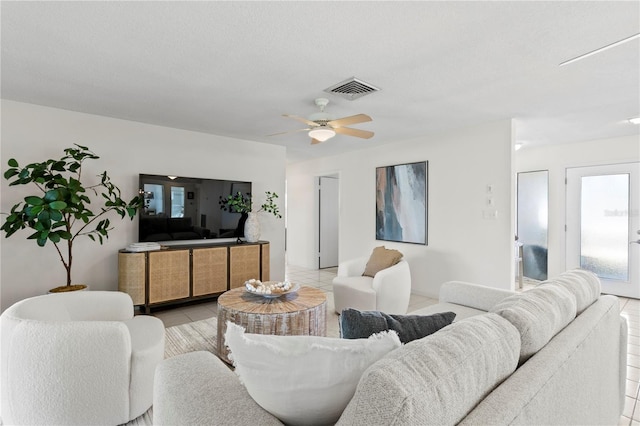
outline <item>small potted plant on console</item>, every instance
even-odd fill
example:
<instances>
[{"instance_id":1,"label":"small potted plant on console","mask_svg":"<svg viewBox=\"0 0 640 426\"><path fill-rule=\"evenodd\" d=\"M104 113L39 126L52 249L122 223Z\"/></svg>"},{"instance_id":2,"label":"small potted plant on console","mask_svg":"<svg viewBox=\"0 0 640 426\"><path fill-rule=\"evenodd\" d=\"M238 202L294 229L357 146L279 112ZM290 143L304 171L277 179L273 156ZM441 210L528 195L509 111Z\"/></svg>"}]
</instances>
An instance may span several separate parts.
<instances>
[{"instance_id":1,"label":"small potted plant on console","mask_svg":"<svg viewBox=\"0 0 640 426\"><path fill-rule=\"evenodd\" d=\"M240 192L225 197L221 196L219 201L220 207L225 211L241 213L241 217L239 221L234 236L238 238L238 242L241 242L240 237L244 236L247 242L258 242L260 235L260 226L256 213L263 212L267 212L272 214L278 218L282 218L278 207L274 200L279 197L276 192L265 191L266 199L257 211L252 212L252 199L249 193L243 194Z\"/></svg>"}]
</instances>

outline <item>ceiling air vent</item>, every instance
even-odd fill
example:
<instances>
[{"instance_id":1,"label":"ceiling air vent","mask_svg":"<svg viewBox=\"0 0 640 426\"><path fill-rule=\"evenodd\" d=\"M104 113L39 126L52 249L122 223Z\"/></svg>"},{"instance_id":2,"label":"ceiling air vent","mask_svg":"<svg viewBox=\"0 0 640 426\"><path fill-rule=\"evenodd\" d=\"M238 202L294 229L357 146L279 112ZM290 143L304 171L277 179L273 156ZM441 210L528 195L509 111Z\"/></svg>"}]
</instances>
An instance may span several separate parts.
<instances>
[{"instance_id":1,"label":"ceiling air vent","mask_svg":"<svg viewBox=\"0 0 640 426\"><path fill-rule=\"evenodd\" d=\"M349 100L354 100L361 97L380 90L380 89L354 77L345 80L324 90L325 92L337 95Z\"/></svg>"}]
</instances>

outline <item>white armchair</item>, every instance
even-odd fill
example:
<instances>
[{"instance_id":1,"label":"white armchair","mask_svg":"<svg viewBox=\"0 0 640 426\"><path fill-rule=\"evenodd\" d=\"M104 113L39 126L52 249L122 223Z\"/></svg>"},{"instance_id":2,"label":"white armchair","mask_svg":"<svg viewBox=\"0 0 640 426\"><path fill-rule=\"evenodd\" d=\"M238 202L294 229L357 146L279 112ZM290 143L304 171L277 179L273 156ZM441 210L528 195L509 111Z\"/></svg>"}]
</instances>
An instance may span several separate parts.
<instances>
[{"instance_id":1,"label":"white armchair","mask_svg":"<svg viewBox=\"0 0 640 426\"><path fill-rule=\"evenodd\" d=\"M374 277L362 276L369 257L362 257L355 259L344 261L339 264L337 275L333 281L333 291L336 313L341 313L344 308L351 308L362 310L375 310L384 312L388 314L406 314L408 308L411 290L411 277L408 263L404 260L390 267L377 272Z\"/></svg>"},{"instance_id":2,"label":"white armchair","mask_svg":"<svg viewBox=\"0 0 640 426\"><path fill-rule=\"evenodd\" d=\"M132 300L129 295L120 292L98 291L80 291L70 293L39 296L20 301L9 308L0 316L1 336L0 361L1 398L0 413L3 424L92 425L113 425L125 423L141 415L152 405L155 368L164 357L165 330L162 321L154 317L141 315L134 317Z\"/></svg>"}]
</instances>

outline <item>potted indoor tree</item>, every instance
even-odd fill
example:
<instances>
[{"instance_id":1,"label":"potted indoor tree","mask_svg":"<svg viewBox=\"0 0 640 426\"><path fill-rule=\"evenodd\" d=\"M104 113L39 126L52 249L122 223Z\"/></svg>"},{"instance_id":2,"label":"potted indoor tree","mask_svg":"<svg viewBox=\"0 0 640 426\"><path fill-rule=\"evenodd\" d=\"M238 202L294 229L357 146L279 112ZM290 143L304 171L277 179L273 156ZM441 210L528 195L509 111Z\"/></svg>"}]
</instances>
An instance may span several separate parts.
<instances>
[{"instance_id":1,"label":"potted indoor tree","mask_svg":"<svg viewBox=\"0 0 640 426\"><path fill-rule=\"evenodd\" d=\"M251 193L243 194L239 192L226 197L220 196L220 208L226 211L241 213L241 218L238 224L235 235L238 239L244 235L247 242L254 242L258 241L260 234L260 228L258 219L256 213L263 212L267 212L272 214L278 218L282 218L278 207L274 200L279 197L275 192L265 191L266 199L257 211L252 211L252 202Z\"/></svg>"},{"instance_id":2,"label":"potted indoor tree","mask_svg":"<svg viewBox=\"0 0 640 426\"><path fill-rule=\"evenodd\" d=\"M100 182L86 187L82 182L82 168L85 161L100 158L87 147L75 144L76 147L64 149L65 155L58 159L50 159L21 167L15 159L11 158L8 162L9 169L4 173L4 178L8 180L10 186L23 185L33 185L37 190L36 194L24 197L24 200L14 205L0 229L5 232L7 239L21 229L29 228L35 231L26 238L34 240L42 248L49 242L53 244L66 271L67 285L52 289L51 292L70 291L86 288L86 285L72 285L73 247L76 238L87 237L102 244L113 228L108 217L110 212L115 212L123 219L127 214L132 220L143 203L142 197L137 196L127 203L121 197L121 191L111 180L106 171L98 175ZM89 198L89 192L93 193L99 200ZM89 208L93 203L99 210L93 211Z\"/></svg>"}]
</instances>

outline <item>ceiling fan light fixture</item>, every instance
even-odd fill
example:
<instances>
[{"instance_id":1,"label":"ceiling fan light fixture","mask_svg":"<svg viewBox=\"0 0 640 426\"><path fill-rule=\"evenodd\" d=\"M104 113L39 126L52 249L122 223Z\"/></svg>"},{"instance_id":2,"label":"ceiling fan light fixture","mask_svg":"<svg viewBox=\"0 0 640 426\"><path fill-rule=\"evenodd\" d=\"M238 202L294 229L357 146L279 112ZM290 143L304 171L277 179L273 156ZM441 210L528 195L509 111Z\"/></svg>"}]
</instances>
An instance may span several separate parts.
<instances>
[{"instance_id":1,"label":"ceiling fan light fixture","mask_svg":"<svg viewBox=\"0 0 640 426\"><path fill-rule=\"evenodd\" d=\"M332 129L325 127L319 127L313 129L309 131L308 135L312 138L317 140L323 142L335 136L336 132Z\"/></svg>"}]
</instances>

